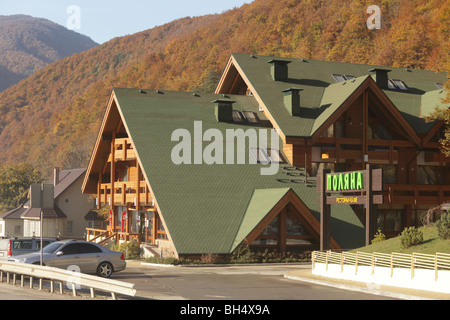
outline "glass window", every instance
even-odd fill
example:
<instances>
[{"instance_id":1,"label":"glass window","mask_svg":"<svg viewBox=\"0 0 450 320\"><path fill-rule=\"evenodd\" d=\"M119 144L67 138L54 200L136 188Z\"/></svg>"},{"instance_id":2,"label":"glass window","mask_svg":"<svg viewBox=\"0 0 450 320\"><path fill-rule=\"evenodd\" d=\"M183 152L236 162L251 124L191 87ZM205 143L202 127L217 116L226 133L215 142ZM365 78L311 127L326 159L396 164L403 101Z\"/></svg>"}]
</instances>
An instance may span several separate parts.
<instances>
[{"instance_id":1,"label":"glass window","mask_svg":"<svg viewBox=\"0 0 450 320\"><path fill-rule=\"evenodd\" d=\"M405 83L401 80L395 79L393 79L388 81L388 88L391 89L399 89L405 91L409 90Z\"/></svg>"},{"instance_id":2,"label":"glass window","mask_svg":"<svg viewBox=\"0 0 450 320\"><path fill-rule=\"evenodd\" d=\"M242 111L242 113L247 121L251 123L258 123L259 121L255 113L250 111Z\"/></svg>"},{"instance_id":3,"label":"glass window","mask_svg":"<svg viewBox=\"0 0 450 320\"><path fill-rule=\"evenodd\" d=\"M267 152L271 162L274 163L283 163L284 161L280 154L280 151L275 149L267 149Z\"/></svg>"},{"instance_id":4,"label":"glass window","mask_svg":"<svg viewBox=\"0 0 450 320\"><path fill-rule=\"evenodd\" d=\"M82 253L97 253L102 252L102 250L96 246L91 244L84 243L80 243L78 244L79 252Z\"/></svg>"},{"instance_id":5,"label":"glass window","mask_svg":"<svg viewBox=\"0 0 450 320\"><path fill-rule=\"evenodd\" d=\"M307 235L307 233L295 215L291 213L288 213L286 217L286 225L287 235L290 236L294 236Z\"/></svg>"},{"instance_id":6,"label":"glass window","mask_svg":"<svg viewBox=\"0 0 450 320\"><path fill-rule=\"evenodd\" d=\"M382 169L382 172L383 184L396 184L397 182L397 166L395 165L377 165L377 169L378 168Z\"/></svg>"},{"instance_id":7,"label":"glass window","mask_svg":"<svg viewBox=\"0 0 450 320\"><path fill-rule=\"evenodd\" d=\"M14 241L13 246L14 249L18 249L31 250L32 248L32 240L17 240L19 241Z\"/></svg>"},{"instance_id":8,"label":"glass window","mask_svg":"<svg viewBox=\"0 0 450 320\"><path fill-rule=\"evenodd\" d=\"M271 163L270 162L270 158L266 150L267 149L259 148L250 148L250 152L255 160L260 163L265 164Z\"/></svg>"},{"instance_id":9,"label":"glass window","mask_svg":"<svg viewBox=\"0 0 450 320\"><path fill-rule=\"evenodd\" d=\"M431 166L418 166L417 169L417 182L418 184L427 185L432 185L436 184L436 176L435 167Z\"/></svg>"},{"instance_id":10,"label":"glass window","mask_svg":"<svg viewBox=\"0 0 450 320\"><path fill-rule=\"evenodd\" d=\"M342 82L346 80L345 77L345 76L338 74L332 74L333 78L338 82Z\"/></svg>"},{"instance_id":11,"label":"glass window","mask_svg":"<svg viewBox=\"0 0 450 320\"><path fill-rule=\"evenodd\" d=\"M405 83L401 80L399 80L393 79L392 81L398 89L405 91L409 90L408 89L408 88Z\"/></svg>"},{"instance_id":12,"label":"glass window","mask_svg":"<svg viewBox=\"0 0 450 320\"><path fill-rule=\"evenodd\" d=\"M385 219L386 223L385 224L385 232L401 232L401 222L402 210L386 210L386 214Z\"/></svg>"},{"instance_id":13,"label":"glass window","mask_svg":"<svg viewBox=\"0 0 450 320\"><path fill-rule=\"evenodd\" d=\"M232 113L233 121L236 122L243 122L243 118L240 111L235 110L234 109Z\"/></svg>"},{"instance_id":14,"label":"glass window","mask_svg":"<svg viewBox=\"0 0 450 320\"><path fill-rule=\"evenodd\" d=\"M275 217L270 224L265 228L261 234L262 235L270 236L271 235L278 235L278 217Z\"/></svg>"},{"instance_id":15,"label":"glass window","mask_svg":"<svg viewBox=\"0 0 450 320\"><path fill-rule=\"evenodd\" d=\"M64 255L78 254L78 245L76 244L69 244L64 247L63 247L61 251L62 251Z\"/></svg>"}]
</instances>

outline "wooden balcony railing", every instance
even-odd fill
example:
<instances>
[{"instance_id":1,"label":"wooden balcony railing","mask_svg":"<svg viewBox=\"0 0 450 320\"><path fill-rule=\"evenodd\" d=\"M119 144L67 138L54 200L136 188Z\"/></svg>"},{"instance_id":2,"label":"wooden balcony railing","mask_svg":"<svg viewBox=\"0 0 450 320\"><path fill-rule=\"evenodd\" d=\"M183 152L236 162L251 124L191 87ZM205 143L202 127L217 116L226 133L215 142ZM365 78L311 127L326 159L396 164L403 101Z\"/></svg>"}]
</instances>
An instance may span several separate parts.
<instances>
[{"instance_id":1,"label":"wooden balcony railing","mask_svg":"<svg viewBox=\"0 0 450 320\"><path fill-rule=\"evenodd\" d=\"M115 161L127 161L134 160L136 159L136 155L135 151L132 146L131 141L129 138L121 138L115 140L115 150L114 155ZM108 160L110 162L112 161L112 157L110 153Z\"/></svg>"},{"instance_id":2,"label":"wooden balcony railing","mask_svg":"<svg viewBox=\"0 0 450 320\"><path fill-rule=\"evenodd\" d=\"M126 242L131 241L136 241L140 247L140 234L135 233L117 232L112 233L106 229L100 229L86 228L87 233L86 236L86 241L94 242L102 245L106 243L106 242L113 239L116 243L120 240L125 240Z\"/></svg>"},{"instance_id":3,"label":"wooden balcony railing","mask_svg":"<svg viewBox=\"0 0 450 320\"><path fill-rule=\"evenodd\" d=\"M440 205L446 201L450 201L450 185L403 185L385 184L383 189L384 197L384 204L406 204L417 205L421 204L426 205Z\"/></svg>"},{"instance_id":4,"label":"wooden balcony railing","mask_svg":"<svg viewBox=\"0 0 450 320\"><path fill-rule=\"evenodd\" d=\"M148 189L145 181L139 181L139 188L137 182L114 182L114 193L112 193L112 183L106 183L101 185L100 202L102 204L106 204L113 203L117 205L125 205L128 203L137 204L137 202L144 205L148 205L152 204L153 199ZM113 199L112 194L114 194Z\"/></svg>"}]
</instances>

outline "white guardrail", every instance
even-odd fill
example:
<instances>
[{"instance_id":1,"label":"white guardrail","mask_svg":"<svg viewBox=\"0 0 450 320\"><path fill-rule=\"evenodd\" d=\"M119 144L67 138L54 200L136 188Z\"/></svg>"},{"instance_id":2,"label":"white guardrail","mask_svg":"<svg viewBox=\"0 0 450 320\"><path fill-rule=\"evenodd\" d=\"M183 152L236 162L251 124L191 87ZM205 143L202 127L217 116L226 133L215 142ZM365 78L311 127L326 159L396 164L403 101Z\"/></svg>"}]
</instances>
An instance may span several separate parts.
<instances>
[{"instance_id":1,"label":"white guardrail","mask_svg":"<svg viewBox=\"0 0 450 320\"><path fill-rule=\"evenodd\" d=\"M413 289L425 290L450 294L450 254L438 253L432 255L416 253L409 254L397 253L388 254L380 253L349 252L315 251L312 254L312 273L318 275L335 278L370 283L374 284L395 286Z\"/></svg>"},{"instance_id":2,"label":"white guardrail","mask_svg":"<svg viewBox=\"0 0 450 320\"><path fill-rule=\"evenodd\" d=\"M133 288L135 284L85 274L73 271L50 267L37 265L11 262L0 262L0 282L3 282L4 274L6 272L6 282L15 284L17 280L17 276L20 276L21 287L24 287L24 277L29 277L30 288L33 288L33 279L36 278L40 279L39 284L39 289L42 290L43 286L43 281L47 280L50 281L50 292L54 293L54 283L59 282L60 293L63 294L63 283L67 285L72 291L74 296L78 295L76 290L83 287L90 288L91 297L95 297L95 290L110 292L113 299L117 299L115 294L121 294L129 296L135 296L136 292Z\"/></svg>"}]
</instances>

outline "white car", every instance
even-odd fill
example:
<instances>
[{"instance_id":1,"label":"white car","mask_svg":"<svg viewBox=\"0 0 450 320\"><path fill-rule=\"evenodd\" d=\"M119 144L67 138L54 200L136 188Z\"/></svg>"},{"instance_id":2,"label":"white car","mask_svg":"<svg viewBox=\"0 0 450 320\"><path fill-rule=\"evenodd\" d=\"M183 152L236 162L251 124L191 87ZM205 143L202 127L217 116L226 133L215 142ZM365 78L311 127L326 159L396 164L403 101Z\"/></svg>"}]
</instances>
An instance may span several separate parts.
<instances>
[{"instance_id":1,"label":"white car","mask_svg":"<svg viewBox=\"0 0 450 320\"><path fill-rule=\"evenodd\" d=\"M126 263L123 252L113 251L95 243L84 241L70 240L54 242L43 248L43 265L51 267L66 269L70 266L79 266L80 272L90 274L95 274L101 277L109 278L113 272L123 271L126 267ZM40 264L41 255L40 251L32 253L10 258L7 261L13 262L35 264Z\"/></svg>"}]
</instances>

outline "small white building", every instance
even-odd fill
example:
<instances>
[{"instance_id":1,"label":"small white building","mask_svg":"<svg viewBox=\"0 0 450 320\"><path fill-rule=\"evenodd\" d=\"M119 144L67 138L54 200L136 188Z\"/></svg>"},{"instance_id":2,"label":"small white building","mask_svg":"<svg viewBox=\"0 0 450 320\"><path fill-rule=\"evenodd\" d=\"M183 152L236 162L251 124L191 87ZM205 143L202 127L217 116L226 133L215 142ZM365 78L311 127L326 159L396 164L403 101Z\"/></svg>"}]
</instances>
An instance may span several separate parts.
<instances>
[{"instance_id":1,"label":"small white building","mask_svg":"<svg viewBox=\"0 0 450 320\"><path fill-rule=\"evenodd\" d=\"M59 170L59 168L55 168L53 181L54 189L54 207L50 209L43 209L43 236L48 237L77 238L83 238L85 233L88 222L85 218L90 211L95 207L95 202L92 197L81 192L81 187L86 173L86 169L79 169ZM30 201L28 201L20 207L0 215L0 236L5 237L40 236L40 208L31 208Z\"/></svg>"}]
</instances>

